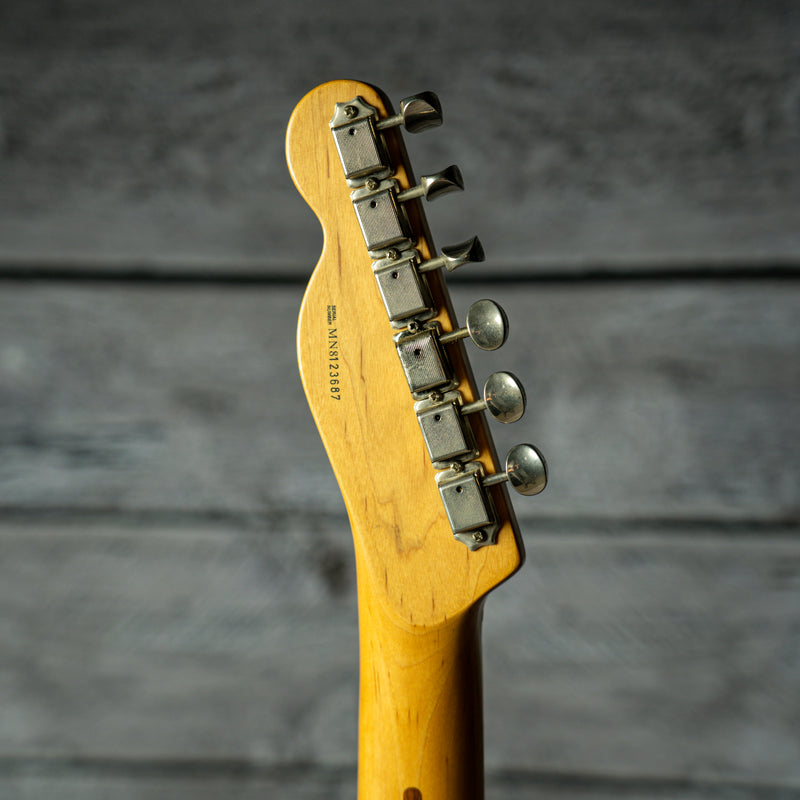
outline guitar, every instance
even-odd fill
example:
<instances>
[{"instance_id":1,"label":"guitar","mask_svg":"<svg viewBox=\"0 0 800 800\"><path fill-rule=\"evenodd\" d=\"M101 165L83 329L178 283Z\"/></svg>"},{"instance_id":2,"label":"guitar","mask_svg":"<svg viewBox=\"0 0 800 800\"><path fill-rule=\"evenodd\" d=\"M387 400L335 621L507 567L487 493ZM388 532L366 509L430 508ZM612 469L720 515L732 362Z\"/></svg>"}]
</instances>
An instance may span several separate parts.
<instances>
[{"instance_id":1,"label":"guitar","mask_svg":"<svg viewBox=\"0 0 800 800\"><path fill-rule=\"evenodd\" d=\"M536 494L546 486L546 467L540 453L532 445L517 445L500 465L483 411L504 422L518 419L524 410L525 393L512 373L494 373L479 394L464 348L465 339L484 349L496 349L506 340L507 318L496 303L482 299L468 309L465 327L458 327L442 273L484 258L478 238L435 252L421 203L463 187L457 167L414 180L400 130L416 133L442 123L440 101L429 91L403 100L396 115L382 91L361 82L333 81L317 87L302 99L292 114L287 131L287 159L294 184L320 220L324 233L323 252L307 286L300 311L297 335L299 365L305 393L343 496L352 528L357 576L360 648L358 795L361 800L482 800L483 764L480 629L483 602L488 592L511 576L524 563L523 545L506 489L506 481L523 494Z\"/></svg>"}]
</instances>

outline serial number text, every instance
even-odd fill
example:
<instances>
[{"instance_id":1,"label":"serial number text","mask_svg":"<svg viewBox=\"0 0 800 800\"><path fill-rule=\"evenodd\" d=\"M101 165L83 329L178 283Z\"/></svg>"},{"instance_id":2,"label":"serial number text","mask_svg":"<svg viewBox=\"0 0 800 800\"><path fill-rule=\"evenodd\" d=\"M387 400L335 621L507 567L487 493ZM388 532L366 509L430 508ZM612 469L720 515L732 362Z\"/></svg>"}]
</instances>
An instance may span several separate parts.
<instances>
[{"instance_id":1,"label":"serial number text","mask_svg":"<svg viewBox=\"0 0 800 800\"><path fill-rule=\"evenodd\" d=\"M328 323L327 344L329 395L333 400L341 400L340 372L339 359L339 340L337 328L329 326L336 320L336 305L329 305L327 308L327 319Z\"/></svg>"}]
</instances>

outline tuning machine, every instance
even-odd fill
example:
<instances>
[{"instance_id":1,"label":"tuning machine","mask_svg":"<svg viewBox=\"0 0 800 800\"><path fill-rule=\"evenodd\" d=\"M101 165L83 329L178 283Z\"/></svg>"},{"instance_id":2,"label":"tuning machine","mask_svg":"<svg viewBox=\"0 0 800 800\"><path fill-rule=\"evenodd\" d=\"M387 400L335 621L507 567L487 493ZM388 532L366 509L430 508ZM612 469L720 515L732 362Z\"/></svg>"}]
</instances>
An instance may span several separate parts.
<instances>
[{"instance_id":1,"label":"tuning machine","mask_svg":"<svg viewBox=\"0 0 800 800\"><path fill-rule=\"evenodd\" d=\"M505 313L499 305L490 300L481 300L472 304L468 310L466 327L443 334L436 321L423 325L412 319L404 331L397 334L394 338L396 348L411 391L418 398L432 390L444 391L457 385L444 346L468 336L477 347L486 350L496 350L506 341L508 330L508 322Z\"/></svg>"},{"instance_id":2,"label":"tuning machine","mask_svg":"<svg viewBox=\"0 0 800 800\"><path fill-rule=\"evenodd\" d=\"M473 461L465 464L453 462L448 469L437 472L435 479L454 537L472 550L494 543L499 527L491 495L484 491L482 483L484 476L483 467L479 461Z\"/></svg>"},{"instance_id":3,"label":"tuning machine","mask_svg":"<svg viewBox=\"0 0 800 800\"><path fill-rule=\"evenodd\" d=\"M417 249L407 248L391 248L380 258L373 260L372 267L391 325L396 328L406 327L412 319L419 323L437 315L437 309L431 296L425 274L443 266L450 271L467 263L483 260L483 251L477 236L468 241L441 249L441 255L423 262Z\"/></svg>"},{"instance_id":4,"label":"tuning machine","mask_svg":"<svg viewBox=\"0 0 800 800\"><path fill-rule=\"evenodd\" d=\"M333 117L329 122L347 181L353 187L360 185L367 176L382 178L392 175L393 170L382 131L401 125L409 132L417 133L442 124L442 111L439 99L433 92L426 91L403 99L400 104L400 113L379 120L377 109L358 96L347 102L336 103Z\"/></svg>"},{"instance_id":5,"label":"tuning machine","mask_svg":"<svg viewBox=\"0 0 800 800\"><path fill-rule=\"evenodd\" d=\"M534 445L522 444L512 448L506 457L506 472L485 476L480 462L452 463L449 468L436 474L436 482L455 538L463 543L472 550L494 543L498 529L491 496L484 489L508 480L518 492L525 495L536 495L544 489L547 481L547 470L544 458Z\"/></svg>"},{"instance_id":6,"label":"tuning machine","mask_svg":"<svg viewBox=\"0 0 800 800\"><path fill-rule=\"evenodd\" d=\"M398 181L392 178L380 180L376 177L369 177L364 184L351 193L351 198L368 250L377 254L396 245L413 241L414 237L403 203L422 196L431 201L450 192L463 189L463 179L457 166L451 165L440 172L424 176L416 186L401 190Z\"/></svg>"},{"instance_id":7,"label":"tuning machine","mask_svg":"<svg viewBox=\"0 0 800 800\"><path fill-rule=\"evenodd\" d=\"M486 409L498 420L505 423L514 422L521 418L525 409L525 393L520 383L511 373L498 372L491 375L485 382L482 399L465 405L460 391L439 392L434 391L426 398L415 403L415 411L431 461L440 468L444 468L454 460L463 460L477 457L478 453L471 429L465 418L469 415Z\"/></svg>"}]
</instances>

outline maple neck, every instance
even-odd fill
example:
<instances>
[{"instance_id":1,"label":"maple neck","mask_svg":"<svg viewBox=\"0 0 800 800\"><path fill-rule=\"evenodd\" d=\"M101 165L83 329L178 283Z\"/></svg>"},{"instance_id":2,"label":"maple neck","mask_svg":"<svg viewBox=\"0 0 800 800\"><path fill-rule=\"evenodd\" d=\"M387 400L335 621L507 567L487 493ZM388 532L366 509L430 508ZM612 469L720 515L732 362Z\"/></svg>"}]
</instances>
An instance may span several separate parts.
<instances>
[{"instance_id":1,"label":"maple neck","mask_svg":"<svg viewBox=\"0 0 800 800\"><path fill-rule=\"evenodd\" d=\"M436 627L413 628L387 612L377 601L373 590L359 588L360 674L358 799L368 800L484 800L480 634L483 603L479 603Z\"/></svg>"}]
</instances>

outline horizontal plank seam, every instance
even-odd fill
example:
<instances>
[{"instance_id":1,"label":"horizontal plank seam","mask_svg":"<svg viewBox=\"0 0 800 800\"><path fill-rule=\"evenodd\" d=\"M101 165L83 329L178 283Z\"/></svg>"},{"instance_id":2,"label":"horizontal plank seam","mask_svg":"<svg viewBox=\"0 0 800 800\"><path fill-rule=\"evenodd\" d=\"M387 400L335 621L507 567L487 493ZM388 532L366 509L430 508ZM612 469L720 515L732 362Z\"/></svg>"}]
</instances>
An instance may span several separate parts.
<instances>
[{"instance_id":1,"label":"horizontal plank seam","mask_svg":"<svg viewBox=\"0 0 800 800\"><path fill-rule=\"evenodd\" d=\"M138 778L186 779L209 778L241 778L285 781L313 776L322 783L332 783L355 778L355 765L317 765L312 762L298 762L271 764L245 759L228 758L216 759L157 759L91 756L0 756L0 775L6 778L21 777L56 777L62 779L108 776ZM654 797L673 795L677 790L686 795L706 798L730 796L732 792L754 798L770 798L774 800L800 800L800 786L717 778L698 778L667 776L618 776L595 773L575 773L526 770L501 769L487 771L487 782L510 786L533 786L584 789L595 788L619 797L648 795Z\"/></svg>"},{"instance_id":2,"label":"horizontal plank seam","mask_svg":"<svg viewBox=\"0 0 800 800\"><path fill-rule=\"evenodd\" d=\"M599 773L573 773L553 771L523 770L507 769L487 772L489 780L500 785L513 786L531 785L543 788L585 789L597 789L610 796L621 797L631 796L672 797L679 792L685 797L709 798L718 797L730 797L733 792L742 797L796 800L800 797L800 788L793 784L774 784L757 781L744 781L720 778L698 778L660 775L618 776Z\"/></svg>"},{"instance_id":3,"label":"horizontal plank seam","mask_svg":"<svg viewBox=\"0 0 800 800\"><path fill-rule=\"evenodd\" d=\"M755 262L749 261L741 266L731 262L699 263L683 267L678 264L644 265L637 268L630 265L598 264L570 267L520 265L492 266L488 275L485 270L478 273L460 272L452 280L463 285L487 284L649 283L678 280L687 282L730 281L800 280L800 261L775 261ZM251 270L230 272L191 265L184 268L110 264L106 266L86 267L52 264L30 265L26 264L0 263L0 282L33 282L67 284L81 283L100 284L154 284L236 286L304 286L311 271L307 265L298 265L288 274Z\"/></svg>"},{"instance_id":4,"label":"horizontal plank seam","mask_svg":"<svg viewBox=\"0 0 800 800\"><path fill-rule=\"evenodd\" d=\"M245 530L287 526L316 528L323 525L345 529L350 526L345 512L310 511L306 509L287 508L259 511L187 510L151 509L131 510L107 508L95 509L63 507L38 508L5 506L0 508L0 525L21 524L83 524L139 527L144 525L181 528L201 525L212 526L225 525ZM795 537L800 531L800 518L757 517L745 518L632 516L628 517L567 515L521 516L523 527L534 536L537 525L547 527L549 532L556 531L560 534L580 533L600 528L605 537L616 538L640 532L643 527L651 532L680 530L689 534L703 533L710 537L746 536L755 533L769 533L774 536Z\"/></svg>"}]
</instances>

